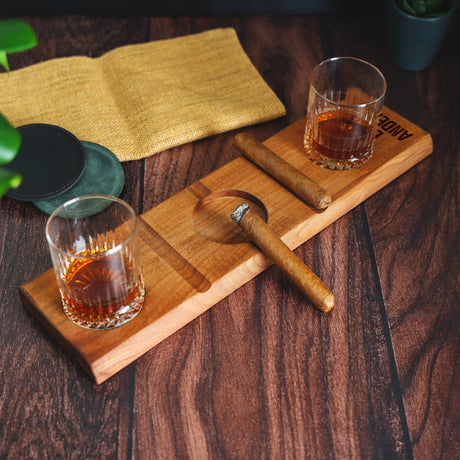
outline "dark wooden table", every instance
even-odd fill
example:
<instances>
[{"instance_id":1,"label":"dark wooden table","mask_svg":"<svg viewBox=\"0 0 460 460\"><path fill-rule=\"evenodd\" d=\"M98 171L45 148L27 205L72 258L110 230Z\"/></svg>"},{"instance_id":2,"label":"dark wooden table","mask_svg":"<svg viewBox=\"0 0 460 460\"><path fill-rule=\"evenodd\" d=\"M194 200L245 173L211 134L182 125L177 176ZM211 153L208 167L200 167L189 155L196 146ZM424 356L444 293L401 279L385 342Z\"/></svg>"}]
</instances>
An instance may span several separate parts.
<instances>
[{"instance_id":1,"label":"dark wooden table","mask_svg":"<svg viewBox=\"0 0 460 460\"><path fill-rule=\"evenodd\" d=\"M458 50L459 14L431 68L417 73L400 70L390 62L382 44L381 20L376 17L299 17L93 18L83 17L27 18L39 37L38 48L9 58L13 70L51 58L81 54L95 57L118 46L184 35L222 26L234 27L250 59L287 107L287 117L245 129L263 141L305 114L310 71L323 59L335 55L352 55L371 61L382 70L388 81L386 105L433 134L433 154L295 251L334 291L338 306L328 317L313 309L274 266L269 269L98 387L22 306L16 288L52 266L43 232L47 216L32 205L5 198L0 199L0 459L40 458L104 458L219 459L380 458L459 459L459 238L460 64ZM141 214L239 155L231 146L234 131L169 150L146 159L123 164L127 181L122 196Z\"/></svg>"}]
</instances>

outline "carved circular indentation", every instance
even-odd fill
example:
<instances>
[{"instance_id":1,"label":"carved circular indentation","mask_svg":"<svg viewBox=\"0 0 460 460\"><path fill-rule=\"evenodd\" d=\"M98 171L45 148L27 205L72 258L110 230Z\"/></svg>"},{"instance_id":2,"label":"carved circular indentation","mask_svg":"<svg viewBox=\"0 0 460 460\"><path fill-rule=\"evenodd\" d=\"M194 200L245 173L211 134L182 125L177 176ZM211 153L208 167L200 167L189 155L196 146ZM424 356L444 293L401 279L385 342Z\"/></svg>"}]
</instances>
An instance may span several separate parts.
<instances>
[{"instance_id":1,"label":"carved circular indentation","mask_svg":"<svg viewBox=\"0 0 460 460\"><path fill-rule=\"evenodd\" d=\"M235 190L220 190L211 193L199 201L192 212L192 220L195 230L201 235L207 239L216 242L226 244L234 244L248 241L248 239L238 224L231 219L231 214L237 207L243 203L248 203L252 210L258 214L261 218L267 221L267 211L264 205L258 198L251 194L243 191Z\"/></svg>"}]
</instances>

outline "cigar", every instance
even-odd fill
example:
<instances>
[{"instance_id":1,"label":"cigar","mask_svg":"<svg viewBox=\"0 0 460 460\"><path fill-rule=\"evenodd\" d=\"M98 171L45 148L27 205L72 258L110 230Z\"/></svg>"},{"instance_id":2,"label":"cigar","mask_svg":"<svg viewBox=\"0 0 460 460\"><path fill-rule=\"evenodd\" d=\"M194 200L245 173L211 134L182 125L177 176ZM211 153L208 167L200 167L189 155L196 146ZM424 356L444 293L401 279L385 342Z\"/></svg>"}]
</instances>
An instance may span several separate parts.
<instances>
[{"instance_id":1,"label":"cigar","mask_svg":"<svg viewBox=\"0 0 460 460\"><path fill-rule=\"evenodd\" d=\"M318 184L300 171L288 163L253 137L245 133L240 133L234 137L234 146L245 156L256 164L273 177L279 181L309 204L318 209L326 209L331 202L331 195L327 192Z\"/></svg>"},{"instance_id":2,"label":"cigar","mask_svg":"<svg viewBox=\"0 0 460 460\"><path fill-rule=\"evenodd\" d=\"M244 231L248 235L252 242L286 274L317 308L324 312L328 312L333 309L335 303L333 294L326 286L289 248L270 228L261 217L251 210L247 203L243 203L236 208L231 215L232 220L236 222Z\"/></svg>"}]
</instances>

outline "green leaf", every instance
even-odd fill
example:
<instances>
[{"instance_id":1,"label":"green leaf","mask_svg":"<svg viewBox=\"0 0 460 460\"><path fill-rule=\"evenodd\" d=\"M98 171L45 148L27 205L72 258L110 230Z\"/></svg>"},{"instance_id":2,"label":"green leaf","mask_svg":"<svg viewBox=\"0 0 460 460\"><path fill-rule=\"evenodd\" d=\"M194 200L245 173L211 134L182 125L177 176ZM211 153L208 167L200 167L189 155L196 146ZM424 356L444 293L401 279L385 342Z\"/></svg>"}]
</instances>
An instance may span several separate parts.
<instances>
[{"instance_id":1,"label":"green leaf","mask_svg":"<svg viewBox=\"0 0 460 460\"><path fill-rule=\"evenodd\" d=\"M33 47L37 44L37 39L33 30L28 24L20 20L5 20L0 22L0 66L4 67L7 72L9 68L7 57L7 53L13 53L27 50ZM21 143L21 137L19 133L9 122L1 112L0 114L0 164L6 164L12 161L19 150ZM11 188L18 187L22 180L21 174L2 168L0 168L0 197Z\"/></svg>"},{"instance_id":2,"label":"green leaf","mask_svg":"<svg viewBox=\"0 0 460 460\"><path fill-rule=\"evenodd\" d=\"M7 72L9 72L9 66L7 58L7 55L5 51L1 51L0 49L0 65L4 67Z\"/></svg>"},{"instance_id":3,"label":"green leaf","mask_svg":"<svg viewBox=\"0 0 460 460\"><path fill-rule=\"evenodd\" d=\"M408 1L409 0L399 0L398 3L398 4L402 10L411 15L416 15L416 13L412 6Z\"/></svg>"},{"instance_id":4,"label":"green leaf","mask_svg":"<svg viewBox=\"0 0 460 460\"><path fill-rule=\"evenodd\" d=\"M0 197L4 195L10 188L17 188L21 183L22 179L21 175L13 171L8 170L0 167Z\"/></svg>"},{"instance_id":5,"label":"green leaf","mask_svg":"<svg viewBox=\"0 0 460 460\"><path fill-rule=\"evenodd\" d=\"M6 20L0 21L0 51L8 53L13 53L27 50L37 45L37 39L35 34L30 25L23 21L14 19Z\"/></svg>"},{"instance_id":6,"label":"green leaf","mask_svg":"<svg viewBox=\"0 0 460 460\"><path fill-rule=\"evenodd\" d=\"M407 13L413 16L420 17L434 17L440 15L443 11L444 4L444 0L396 0L400 8Z\"/></svg>"},{"instance_id":7,"label":"green leaf","mask_svg":"<svg viewBox=\"0 0 460 460\"><path fill-rule=\"evenodd\" d=\"M21 138L19 133L0 112L0 164L6 164L13 160L19 150L21 143Z\"/></svg>"}]
</instances>

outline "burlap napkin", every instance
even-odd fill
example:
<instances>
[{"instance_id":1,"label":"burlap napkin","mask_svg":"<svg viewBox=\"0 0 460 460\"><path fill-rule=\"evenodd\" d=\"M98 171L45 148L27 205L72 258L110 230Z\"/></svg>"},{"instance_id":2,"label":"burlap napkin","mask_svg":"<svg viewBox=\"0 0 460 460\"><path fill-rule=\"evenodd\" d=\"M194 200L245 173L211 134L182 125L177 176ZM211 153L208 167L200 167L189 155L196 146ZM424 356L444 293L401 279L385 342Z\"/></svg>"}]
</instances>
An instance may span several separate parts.
<instances>
[{"instance_id":1,"label":"burlap napkin","mask_svg":"<svg viewBox=\"0 0 460 460\"><path fill-rule=\"evenodd\" d=\"M98 58L80 56L54 59L6 74L0 74L0 111L16 126L37 122L54 124L69 130L81 140L100 144L111 150L122 161L143 158L166 149L215 134L276 118L285 114L285 108L251 63L241 46L235 31L227 28L213 30L188 36L117 48Z\"/></svg>"}]
</instances>

